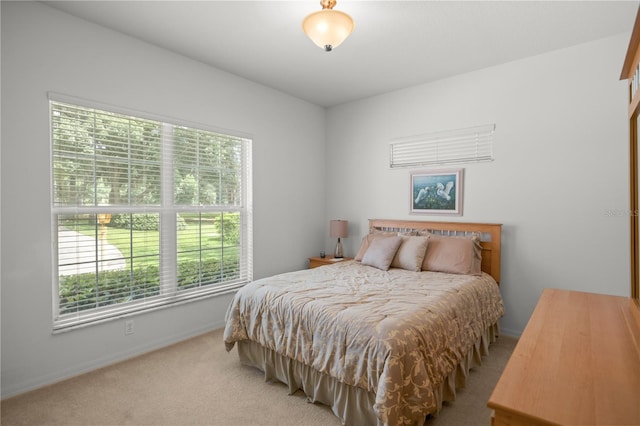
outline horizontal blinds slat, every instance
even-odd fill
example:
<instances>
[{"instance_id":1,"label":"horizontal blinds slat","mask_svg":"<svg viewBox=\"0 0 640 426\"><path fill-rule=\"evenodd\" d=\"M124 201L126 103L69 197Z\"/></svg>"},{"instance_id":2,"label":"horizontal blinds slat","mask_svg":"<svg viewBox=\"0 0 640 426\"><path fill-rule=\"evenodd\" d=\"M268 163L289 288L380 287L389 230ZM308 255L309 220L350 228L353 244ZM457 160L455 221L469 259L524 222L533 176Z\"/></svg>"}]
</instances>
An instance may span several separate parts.
<instances>
[{"instance_id":1,"label":"horizontal blinds slat","mask_svg":"<svg viewBox=\"0 0 640 426\"><path fill-rule=\"evenodd\" d=\"M478 127L424 135L408 139L397 140L390 143L390 167L399 167L485 161L493 161L493 133L496 125L488 125Z\"/></svg>"}]
</instances>

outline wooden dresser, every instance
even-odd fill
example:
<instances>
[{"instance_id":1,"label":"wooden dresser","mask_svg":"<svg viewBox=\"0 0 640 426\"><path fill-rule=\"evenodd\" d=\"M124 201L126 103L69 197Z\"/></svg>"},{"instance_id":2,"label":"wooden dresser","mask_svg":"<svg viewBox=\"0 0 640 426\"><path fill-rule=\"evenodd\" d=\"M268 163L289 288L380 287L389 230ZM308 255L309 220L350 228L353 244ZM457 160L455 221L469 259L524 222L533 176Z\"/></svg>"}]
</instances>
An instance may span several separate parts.
<instances>
[{"instance_id":1,"label":"wooden dresser","mask_svg":"<svg viewBox=\"0 0 640 426\"><path fill-rule=\"evenodd\" d=\"M631 298L545 288L531 318L487 404L495 412L491 422L493 426L559 424L568 425L640 425L640 320L637 308Z\"/></svg>"}]
</instances>

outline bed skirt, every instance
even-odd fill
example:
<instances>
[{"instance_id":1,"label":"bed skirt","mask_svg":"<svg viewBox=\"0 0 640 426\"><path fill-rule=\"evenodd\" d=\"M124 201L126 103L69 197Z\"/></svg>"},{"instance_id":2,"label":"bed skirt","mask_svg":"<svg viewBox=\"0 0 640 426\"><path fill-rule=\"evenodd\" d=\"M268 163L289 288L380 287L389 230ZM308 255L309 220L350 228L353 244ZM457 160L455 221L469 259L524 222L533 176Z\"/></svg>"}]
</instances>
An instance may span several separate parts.
<instances>
[{"instance_id":1,"label":"bed skirt","mask_svg":"<svg viewBox=\"0 0 640 426\"><path fill-rule=\"evenodd\" d=\"M344 425L382 425L373 409L376 397L374 393L361 388L345 384L329 376L299 362L282 356L252 341L244 340L236 343L241 364L257 368L264 372L266 381L277 380L287 385L290 395L301 389L309 402L318 402L329 406ZM468 350L466 355L457 366L434 392L436 396L436 407L433 412L427 413L420 419L416 419L415 426L422 426L427 415L437 413L442 407L443 401L455 401L456 390L465 386L470 369L481 364L482 357L488 355L489 345L495 341L499 333L499 327L496 323L486 329L483 334Z\"/></svg>"}]
</instances>

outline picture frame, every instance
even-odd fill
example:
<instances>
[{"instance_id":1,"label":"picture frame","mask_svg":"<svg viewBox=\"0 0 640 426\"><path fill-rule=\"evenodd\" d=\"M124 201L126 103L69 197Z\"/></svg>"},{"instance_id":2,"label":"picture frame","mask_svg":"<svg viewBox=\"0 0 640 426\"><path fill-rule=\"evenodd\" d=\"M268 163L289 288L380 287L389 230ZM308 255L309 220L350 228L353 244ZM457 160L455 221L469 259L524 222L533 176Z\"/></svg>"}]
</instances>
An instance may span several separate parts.
<instances>
[{"instance_id":1,"label":"picture frame","mask_svg":"<svg viewBox=\"0 0 640 426\"><path fill-rule=\"evenodd\" d=\"M453 169L411 172L410 214L432 214L443 215L462 216L463 198L463 180L464 168Z\"/></svg>"}]
</instances>

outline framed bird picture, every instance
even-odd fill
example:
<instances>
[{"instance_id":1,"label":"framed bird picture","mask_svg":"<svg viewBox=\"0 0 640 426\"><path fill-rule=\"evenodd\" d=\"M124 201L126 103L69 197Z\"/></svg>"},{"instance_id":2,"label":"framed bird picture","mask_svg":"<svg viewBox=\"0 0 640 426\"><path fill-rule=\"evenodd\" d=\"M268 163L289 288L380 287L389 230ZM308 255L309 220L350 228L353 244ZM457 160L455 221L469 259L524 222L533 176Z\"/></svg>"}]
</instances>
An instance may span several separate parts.
<instances>
[{"instance_id":1,"label":"framed bird picture","mask_svg":"<svg viewBox=\"0 0 640 426\"><path fill-rule=\"evenodd\" d=\"M463 181L463 168L455 169L413 172L411 174L411 200L410 213L429 214L462 215Z\"/></svg>"}]
</instances>

